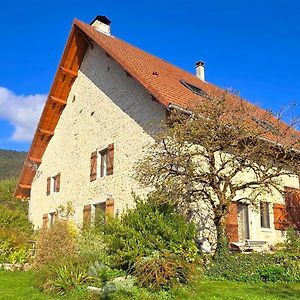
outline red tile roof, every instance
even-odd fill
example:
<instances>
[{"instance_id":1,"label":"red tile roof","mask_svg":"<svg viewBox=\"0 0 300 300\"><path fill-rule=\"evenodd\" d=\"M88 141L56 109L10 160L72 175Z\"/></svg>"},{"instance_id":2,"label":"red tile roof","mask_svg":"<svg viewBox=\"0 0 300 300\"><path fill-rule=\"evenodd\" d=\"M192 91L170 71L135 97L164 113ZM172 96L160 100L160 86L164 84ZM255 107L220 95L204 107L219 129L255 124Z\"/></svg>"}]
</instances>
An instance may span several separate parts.
<instances>
[{"instance_id":1,"label":"red tile roof","mask_svg":"<svg viewBox=\"0 0 300 300\"><path fill-rule=\"evenodd\" d=\"M217 95L225 91L207 82L204 82L195 76L167 62L121 40L115 37L106 35L97 31L90 25L78 20L74 20L73 26L59 67L53 83L52 87L38 126L27 160L31 157L41 159L50 139L49 137L39 139L41 134L40 127L49 131L54 131L62 110L54 110L52 104L51 99L56 98L66 101L74 78L79 68L88 44L88 39L105 50L108 55L121 65L123 69L144 86L154 98L167 107L171 104L187 109L204 100L202 97L195 94L183 85L179 80L184 80L208 93ZM32 171L29 165L25 162L19 181L19 184L15 193L19 198L29 197L29 188L25 191L21 186L30 186L34 177L35 172ZM267 112L243 100L256 117L265 116ZM236 96L232 96L231 100L233 105L242 99ZM276 118L271 116L271 121L277 121ZM66 74L72 75L65 80ZM72 72L65 72L66 69Z\"/></svg>"}]
</instances>

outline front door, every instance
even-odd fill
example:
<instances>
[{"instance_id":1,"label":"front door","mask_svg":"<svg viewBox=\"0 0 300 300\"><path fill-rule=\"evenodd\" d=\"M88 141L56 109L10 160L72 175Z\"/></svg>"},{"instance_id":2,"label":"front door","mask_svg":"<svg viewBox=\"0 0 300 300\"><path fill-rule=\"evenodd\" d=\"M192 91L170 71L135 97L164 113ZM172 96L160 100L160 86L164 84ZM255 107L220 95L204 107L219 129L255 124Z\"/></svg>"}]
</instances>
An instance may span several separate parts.
<instances>
[{"instance_id":1,"label":"front door","mask_svg":"<svg viewBox=\"0 0 300 300\"><path fill-rule=\"evenodd\" d=\"M249 208L248 210L249 205L241 203L238 203L238 228L239 240L240 242L244 242L245 240L250 238L249 231Z\"/></svg>"}]
</instances>

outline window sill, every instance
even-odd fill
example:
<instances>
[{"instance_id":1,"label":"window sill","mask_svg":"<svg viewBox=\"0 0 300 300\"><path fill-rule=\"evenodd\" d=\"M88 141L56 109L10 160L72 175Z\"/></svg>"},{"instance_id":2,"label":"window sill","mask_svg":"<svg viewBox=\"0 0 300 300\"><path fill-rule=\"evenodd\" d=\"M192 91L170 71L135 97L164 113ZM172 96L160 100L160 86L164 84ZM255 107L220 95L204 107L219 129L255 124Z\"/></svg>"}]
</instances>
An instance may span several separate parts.
<instances>
[{"instance_id":1,"label":"window sill","mask_svg":"<svg viewBox=\"0 0 300 300\"><path fill-rule=\"evenodd\" d=\"M261 232L271 232L274 230L271 228L262 228L261 226Z\"/></svg>"}]
</instances>

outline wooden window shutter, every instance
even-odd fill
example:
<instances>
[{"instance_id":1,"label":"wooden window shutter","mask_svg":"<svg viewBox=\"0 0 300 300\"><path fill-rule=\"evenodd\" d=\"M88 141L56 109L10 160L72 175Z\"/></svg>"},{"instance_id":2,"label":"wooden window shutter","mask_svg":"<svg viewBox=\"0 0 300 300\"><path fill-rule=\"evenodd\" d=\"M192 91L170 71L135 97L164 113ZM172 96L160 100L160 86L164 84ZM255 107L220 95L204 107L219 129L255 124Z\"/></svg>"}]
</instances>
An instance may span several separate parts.
<instances>
[{"instance_id":1,"label":"wooden window shutter","mask_svg":"<svg viewBox=\"0 0 300 300\"><path fill-rule=\"evenodd\" d=\"M43 214L42 228L43 227L44 228L48 226L48 214Z\"/></svg>"},{"instance_id":2,"label":"wooden window shutter","mask_svg":"<svg viewBox=\"0 0 300 300\"><path fill-rule=\"evenodd\" d=\"M97 176L97 151L91 153L91 158L90 175L90 181L92 181L96 180Z\"/></svg>"},{"instance_id":3,"label":"wooden window shutter","mask_svg":"<svg viewBox=\"0 0 300 300\"><path fill-rule=\"evenodd\" d=\"M109 217L113 217L114 215L114 199L107 199L106 202L106 216Z\"/></svg>"},{"instance_id":4,"label":"wooden window shutter","mask_svg":"<svg viewBox=\"0 0 300 300\"><path fill-rule=\"evenodd\" d=\"M298 230L299 232L300 230L300 190L298 189L292 189L290 188L286 190L285 197L286 221L288 225L292 226Z\"/></svg>"},{"instance_id":5,"label":"wooden window shutter","mask_svg":"<svg viewBox=\"0 0 300 300\"><path fill-rule=\"evenodd\" d=\"M286 218L286 212L285 205L283 204L279 204L275 203L273 204L274 218L274 226L276 230L284 230L285 226L287 225Z\"/></svg>"},{"instance_id":6,"label":"wooden window shutter","mask_svg":"<svg viewBox=\"0 0 300 300\"><path fill-rule=\"evenodd\" d=\"M231 202L228 213L226 219L226 230L229 242L238 242L239 239L238 234L238 217L237 202Z\"/></svg>"},{"instance_id":7,"label":"wooden window shutter","mask_svg":"<svg viewBox=\"0 0 300 300\"><path fill-rule=\"evenodd\" d=\"M83 212L83 227L85 227L85 228L90 226L91 224L91 212L92 208L90 203L89 205L84 205Z\"/></svg>"},{"instance_id":8,"label":"wooden window shutter","mask_svg":"<svg viewBox=\"0 0 300 300\"><path fill-rule=\"evenodd\" d=\"M59 192L60 190L60 175L62 174L58 173L56 176L56 192Z\"/></svg>"},{"instance_id":9,"label":"wooden window shutter","mask_svg":"<svg viewBox=\"0 0 300 300\"><path fill-rule=\"evenodd\" d=\"M47 180L47 189L46 194L49 195L50 194L51 184L51 177L48 177Z\"/></svg>"},{"instance_id":10,"label":"wooden window shutter","mask_svg":"<svg viewBox=\"0 0 300 300\"><path fill-rule=\"evenodd\" d=\"M107 167L107 175L111 175L113 174L114 162L114 145L113 143L108 145L108 150Z\"/></svg>"}]
</instances>

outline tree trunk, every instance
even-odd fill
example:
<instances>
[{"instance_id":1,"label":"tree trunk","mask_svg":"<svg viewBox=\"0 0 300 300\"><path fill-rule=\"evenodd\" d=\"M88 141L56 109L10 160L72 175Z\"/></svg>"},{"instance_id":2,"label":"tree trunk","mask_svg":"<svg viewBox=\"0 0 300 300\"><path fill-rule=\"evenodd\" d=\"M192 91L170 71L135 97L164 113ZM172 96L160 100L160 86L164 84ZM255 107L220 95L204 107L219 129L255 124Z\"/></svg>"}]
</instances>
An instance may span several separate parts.
<instances>
[{"instance_id":1,"label":"tree trunk","mask_svg":"<svg viewBox=\"0 0 300 300\"><path fill-rule=\"evenodd\" d=\"M217 243L216 250L214 254L215 258L217 256L226 254L228 251L228 242L226 230L226 217L221 214L223 213L215 213L214 223L216 227L217 241Z\"/></svg>"}]
</instances>

